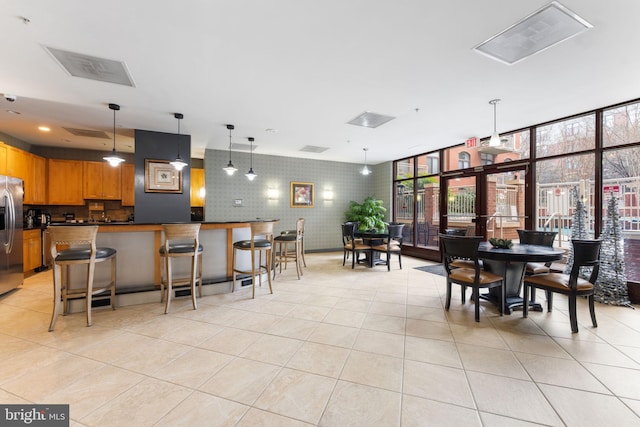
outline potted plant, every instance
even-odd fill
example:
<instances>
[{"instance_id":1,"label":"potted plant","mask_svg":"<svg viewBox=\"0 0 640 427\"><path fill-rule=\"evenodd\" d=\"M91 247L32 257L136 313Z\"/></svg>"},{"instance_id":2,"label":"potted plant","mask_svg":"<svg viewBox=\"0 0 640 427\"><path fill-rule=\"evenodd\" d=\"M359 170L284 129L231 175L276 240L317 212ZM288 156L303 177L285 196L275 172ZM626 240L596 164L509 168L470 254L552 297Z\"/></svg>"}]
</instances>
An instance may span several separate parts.
<instances>
[{"instance_id":1,"label":"potted plant","mask_svg":"<svg viewBox=\"0 0 640 427\"><path fill-rule=\"evenodd\" d=\"M364 231L374 231L383 232L388 224L384 220L384 216L386 209L383 205L383 201L370 196L361 203L350 201L349 210L345 212L346 221L359 223L359 230Z\"/></svg>"}]
</instances>

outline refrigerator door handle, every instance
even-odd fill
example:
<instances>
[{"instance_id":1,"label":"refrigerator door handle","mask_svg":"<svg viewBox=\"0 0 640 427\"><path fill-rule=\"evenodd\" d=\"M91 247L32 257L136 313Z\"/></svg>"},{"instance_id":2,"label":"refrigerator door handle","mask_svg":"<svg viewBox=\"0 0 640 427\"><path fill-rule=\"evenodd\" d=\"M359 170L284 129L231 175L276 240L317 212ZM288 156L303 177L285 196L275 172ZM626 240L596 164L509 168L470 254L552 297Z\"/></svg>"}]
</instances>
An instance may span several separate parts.
<instances>
[{"instance_id":1,"label":"refrigerator door handle","mask_svg":"<svg viewBox=\"0 0 640 427\"><path fill-rule=\"evenodd\" d=\"M15 220L16 222L15 213L15 204L12 196L10 192L4 189L3 196L6 200L6 205L7 211L5 217L5 228L7 231L7 241L3 242L5 247L5 251L7 254L12 253L15 234Z\"/></svg>"}]
</instances>

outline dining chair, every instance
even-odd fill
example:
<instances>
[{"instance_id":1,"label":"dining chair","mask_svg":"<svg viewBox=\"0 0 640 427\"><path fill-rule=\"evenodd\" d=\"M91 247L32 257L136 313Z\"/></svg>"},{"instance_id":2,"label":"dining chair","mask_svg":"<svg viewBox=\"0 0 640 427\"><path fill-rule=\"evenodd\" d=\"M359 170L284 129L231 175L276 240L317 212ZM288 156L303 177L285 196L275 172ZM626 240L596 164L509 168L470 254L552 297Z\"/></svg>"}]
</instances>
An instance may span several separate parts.
<instances>
[{"instance_id":1,"label":"dining chair","mask_svg":"<svg viewBox=\"0 0 640 427\"><path fill-rule=\"evenodd\" d=\"M391 255L394 254L398 256L399 266L402 270L401 253L401 247L403 239L403 229L405 224L388 224L388 233L389 235L382 244L374 245L371 246L372 251L382 253L386 253L386 263L388 271L390 271L390 263Z\"/></svg>"},{"instance_id":2,"label":"dining chair","mask_svg":"<svg viewBox=\"0 0 640 427\"><path fill-rule=\"evenodd\" d=\"M371 246L363 243L362 239L356 239L354 234L357 228L357 223L350 222L352 223L346 223L341 225L342 229L343 251L343 266L344 266L348 255L352 255L352 269L354 269L356 262L359 262L359 254L363 252L371 252Z\"/></svg>"},{"instance_id":3,"label":"dining chair","mask_svg":"<svg viewBox=\"0 0 640 427\"><path fill-rule=\"evenodd\" d=\"M251 239L233 242L232 265L232 293L235 289L238 274L250 274L252 282L252 298L255 298L255 288L256 274L258 277L259 285L262 286L262 275L266 273L268 281L270 293L273 293L271 280L272 258L272 249L274 245L274 236L273 231L275 222L269 221L265 222L251 222ZM250 251L251 255L251 270L244 270L237 266L237 251ZM262 259L263 251L265 256L265 264L262 263ZM256 252L258 255L258 262L256 267Z\"/></svg>"},{"instance_id":4,"label":"dining chair","mask_svg":"<svg viewBox=\"0 0 640 427\"><path fill-rule=\"evenodd\" d=\"M505 290L503 277L490 272L482 270L478 257L478 248L483 238L480 236L476 237L456 236L440 234L440 239L442 246L442 252L447 278L446 303L445 307L448 312L450 307L452 287L452 282L461 285L461 300L464 305L466 298L466 286L473 288L472 296L475 303L475 321L479 323L479 289L500 287L500 314L502 317L503 311L503 302L505 298ZM451 265L456 259L470 260L473 264L473 268L461 267L463 268L456 268Z\"/></svg>"},{"instance_id":5,"label":"dining chair","mask_svg":"<svg viewBox=\"0 0 640 427\"><path fill-rule=\"evenodd\" d=\"M274 238L274 244L275 246L273 251L274 261L273 275L275 279L276 267L280 268L278 272L282 273L282 264L284 264L286 270L289 260L295 263L298 280L302 274L302 253L303 249L302 244L303 240L304 220L303 218L299 218L296 222L296 228L293 230L288 230L284 231L278 236Z\"/></svg>"},{"instance_id":6,"label":"dining chair","mask_svg":"<svg viewBox=\"0 0 640 427\"><path fill-rule=\"evenodd\" d=\"M164 314L169 312L174 286L178 286L189 285L194 310L197 309L196 294L196 285L198 285L198 296L202 298L202 261L203 247L199 242L199 233L201 224L196 223L192 224L163 224L162 226L164 241L159 249L159 254L163 262L163 266L161 280L161 302L165 302ZM173 277L173 261L179 258L191 258L190 277L176 278Z\"/></svg>"},{"instance_id":7,"label":"dining chair","mask_svg":"<svg viewBox=\"0 0 640 427\"><path fill-rule=\"evenodd\" d=\"M593 326L597 327L594 303L594 287L599 271L599 260L601 241L597 240L572 240L574 258L572 268L569 274L558 273L552 272L528 276L524 280L524 301L528 300L530 289L537 288L545 290L547 298L547 310L551 313L553 302L553 293L567 294L571 329L573 333L578 333L577 312L577 296L587 296L590 313ZM588 280L580 277L581 267L592 267ZM523 317L528 317L528 304L523 304Z\"/></svg>"},{"instance_id":8,"label":"dining chair","mask_svg":"<svg viewBox=\"0 0 640 427\"><path fill-rule=\"evenodd\" d=\"M53 266L54 304L49 330L53 332L59 312L62 299L63 315L67 315L69 299L80 298L86 298L86 310L87 326L92 326L92 297L110 291L109 300L111 308L115 311L116 305L115 296L116 280L116 250L108 247L96 247L97 225L89 226L55 226L48 228L50 239L50 249ZM110 279L100 286L96 286L94 282L96 263L106 262L111 260L111 272ZM70 267L77 265L87 265L87 275L83 287L73 287L70 278Z\"/></svg>"},{"instance_id":9,"label":"dining chair","mask_svg":"<svg viewBox=\"0 0 640 427\"><path fill-rule=\"evenodd\" d=\"M556 231L546 231L528 230L518 229L517 231L519 238L519 242L522 244L528 244L552 247L557 233ZM529 275L536 274L549 273L552 262L542 263L527 262L525 269L525 274Z\"/></svg>"}]
</instances>

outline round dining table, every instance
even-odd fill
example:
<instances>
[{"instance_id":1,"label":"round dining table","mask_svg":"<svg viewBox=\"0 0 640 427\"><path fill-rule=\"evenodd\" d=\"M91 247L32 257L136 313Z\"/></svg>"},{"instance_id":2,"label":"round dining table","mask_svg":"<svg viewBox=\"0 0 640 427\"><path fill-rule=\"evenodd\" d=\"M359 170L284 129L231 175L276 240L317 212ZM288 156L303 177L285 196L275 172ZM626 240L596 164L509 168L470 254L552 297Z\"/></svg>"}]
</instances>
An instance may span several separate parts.
<instances>
[{"instance_id":1,"label":"round dining table","mask_svg":"<svg viewBox=\"0 0 640 427\"><path fill-rule=\"evenodd\" d=\"M369 245L374 245L383 243L389 236L389 232L367 231L354 231L354 237L358 238L362 238L365 243ZM370 250L365 252L366 257L365 260L357 260L358 263L365 262L370 268L387 261L380 261L380 253Z\"/></svg>"},{"instance_id":2,"label":"round dining table","mask_svg":"<svg viewBox=\"0 0 640 427\"><path fill-rule=\"evenodd\" d=\"M484 269L493 273L503 276L505 287L505 298L503 310L504 314L510 314L512 309L523 305L523 299L520 295L527 262L549 262L561 260L566 252L562 249L545 246L525 244L515 244L510 248L495 248L488 242L481 242L478 251L478 257L483 260ZM500 294L498 288L491 288L488 293L479 297L493 302L498 306L500 302ZM529 301L530 310L542 311L542 306L538 303Z\"/></svg>"}]
</instances>

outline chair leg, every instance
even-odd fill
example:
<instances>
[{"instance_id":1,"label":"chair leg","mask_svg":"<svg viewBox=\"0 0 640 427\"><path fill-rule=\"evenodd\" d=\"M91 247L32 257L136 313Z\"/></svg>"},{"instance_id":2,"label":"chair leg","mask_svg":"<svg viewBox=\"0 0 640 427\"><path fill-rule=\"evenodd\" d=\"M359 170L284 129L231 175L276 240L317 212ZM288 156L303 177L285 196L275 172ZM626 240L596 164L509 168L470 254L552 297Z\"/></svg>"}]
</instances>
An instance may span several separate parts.
<instances>
[{"instance_id":1,"label":"chair leg","mask_svg":"<svg viewBox=\"0 0 640 427\"><path fill-rule=\"evenodd\" d=\"M576 308L576 295L574 294L572 295L568 295L569 305L569 313L570 319L571 329L573 333L577 333L578 332L578 328Z\"/></svg>"},{"instance_id":2,"label":"chair leg","mask_svg":"<svg viewBox=\"0 0 640 427\"><path fill-rule=\"evenodd\" d=\"M447 280L446 297L445 307L447 311L448 311L450 307L451 297L451 293L452 289L451 282Z\"/></svg>"},{"instance_id":3,"label":"chair leg","mask_svg":"<svg viewBox=\"0 0 640 427\"><path fill-rule=\"evenodd\" d=\"M198 276L199 280L198 287L198 295L201 299L202 297L202 286L203 282L202 277L202 253L197 254L199 258L198 271Z\"/></svg>"},{"instance_id":4,"label":"chair leg","mask_svg":"<svg viewBox=\"0 0 640 427\"><path fill-rule=\"evenodd\" d=\"M62 278L61 269L60 265L59 265L54 262L53 265L54 288L52 317L50 323L48 331L50 332L54 330L55 324L60 311L61 301L61 284Z\"/></svg>"},{"instance_id":5,"label":"chair leg","mask_svg":"<svg viewBox=\"0 0 640 427\"><path fill-rule=\"evenodd\" d=\"M251 259L252 267L251 265L252 271L252 299L256 298L255 297L255 251L251 251Z\"/></svg>"},{"instance_id":6,"label":"chair leg","mask_svg":"<svg viewBox=\"0 0 640 427\"><path fill-rule=\"evenodd\" d=\"M295 260L296 269L298 280L300 280L301 271L300 260L300 251L298 242L296 241L294 244L295 256Z\"/></svg>"},{"instance_id":7,"label":"chair leg","mask_svg":"<svg viewBox=\"0 0 640 427\"><path fill-rule=\"evenodd\" d=\"M234 247L232 251L232 292L234 292L236 284L236 270L235 272L236 266L236 248Z\"/></svg>"},{"instance_id":8,"label":"chair leg","mask_svg":"<svg viewBox=\"0 0 640 427\"><path fill-rule=\"evenodd\" d=\"M355 265L355 261L358 256L358 253L355 251L353 251L352 256L352 269L354 269Z\"/></svg>"},{"instance_id":9,"label":"chair leg","mask_svg":"<svg viewBox=\"0 0 640 427\"><path fill-rule=\"evenodd\" d=\"M553 303L553 292L546 290L547 306L548 313L552 311Z\"/></svg>"},{"instance_id":10,"label":"chair leg","mask_svg":"<svg viewBox=\"0 0 640 427\"><path fill-rule=\"evenodd\" d=\"M268 274L269 270L270 272L271 264L271 252L270 254L271 249L267 249L266 252L266 269ZM271 275L267 274L268 280L269 289L271 294L273 294L271 279Z\"/></svg>"},{"instance_id":11,"label":"chair leg","mask_svg":"<svg viewBox=\"0 0 640 427\"><path fill-rule=\"evenodd\" d=\"M399 262L399 266L401 270L402 268L401 253L402 252L398 252Z\"/></svg>"},{"instance_id":12,"label":"chair leg","mask_svg":"<svg viewBox=\"0 0 640 427\"><path fill-rule=\"evenodd\" d=\"M116 278L117 278L116 274L117 268L116 269L117 259L115 254L111 260L111 279L112 283L111 294L111 304L112 310L116 310Z\"/></svg>"},{"instance_id":13,"label":"chair leg","mask_svg":"<svg viewBox=\"0 0 640 427\"><path fill-rule=\"evenodd\" d=\"M474 300L475 308L475 321L478 322L480 321L479 314L480 303L479 302L479 287L475 286L474 286L472 292Z\"/></svg>"},{"instance_id":14,"label":"chair leg","mask_svg":"<svg viewBox=\"0 0 640 427\"><path fill-rule=\"evenodd\" d=\"M462 304L465 304L466 300L466 286L462 285L461 286L461 300Z\"/></svg>"},{"instance_id":15,"label":"chair leg","mask_svg":"<svg viewBox=\"0 0 640 427\"><path fill-rule=\"evenodd\" d=\"M166 294L165 309L164 314L168 314L170 307L171 298L172 294L172 261L170 257L166 257Z\"/></svg>"},{"instance_id":16,"label":"chair leg","mask_svg":"<svg viewBox=\"0 0 640 427\"><path fill-rule=\"evenodd\" d=\"M93 284L95 269L95 263L90 263L88 267L88 272L86 294L86 302L87 322L87 326L91 326L92 324L91 310L93 289Z\"/></svg>"},{"instance_id":17,"label":"chair leg","mask_svg":"<svg viewBox=\"0 0 640 427\"><path fill-rule=\"evenodd\" d=\"M588 300L592 324L595 327L599 326L597 324L595 312L594 301L594 295L592 294L588 296Z\"/></svg>"},{"instance_id":18,"label":"chair leg","mask_svg":"<svg viewBox=\"0 0 640 427\"><path fill-rule=\"evenodd\" d=\"M345 249L343 249L343 265L344 267L347 257L347 250Z\"/></svg>"},{"instance_id":19,"label":"chair leg","mask_svg":"<svg viewBox=\"0 0 640 427\"><path fill-rule=\"evenodd\" d=\"M390 252L387 252L386 258L386 262L388 271L390 271L391 254Z\"/></svg>"},{"instance_id":20,"label":"chair leg","mask_svg":"<svg viewBox=\"0 0 640 427\"><path fill-rule=\"evenodd\" d=\"M191 290L192 302L194 310L198 309L197 308L196 294L197 272L198 265L197 258L197 253L194 253L192 257L191 278Z\"/></svg>"}]
</instances>

